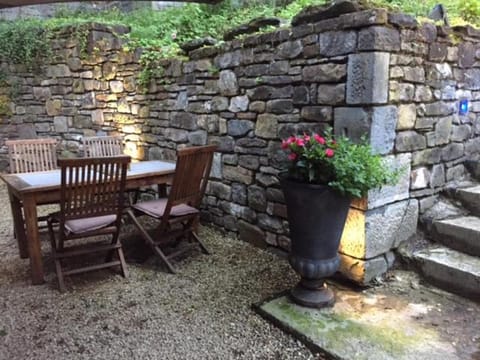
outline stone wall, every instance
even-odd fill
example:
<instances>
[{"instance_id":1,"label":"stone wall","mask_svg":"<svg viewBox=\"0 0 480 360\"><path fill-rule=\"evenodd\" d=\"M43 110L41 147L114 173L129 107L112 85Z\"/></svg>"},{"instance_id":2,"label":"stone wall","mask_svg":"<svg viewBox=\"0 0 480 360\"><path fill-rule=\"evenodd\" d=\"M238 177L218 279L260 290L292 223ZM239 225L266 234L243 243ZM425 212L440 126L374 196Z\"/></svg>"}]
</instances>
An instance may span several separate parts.
<instances>
[{"instance_id":1,"label":"stone wall","mask_svg":"<svg viewBox=\"0 0 480 360\"><path fill-rule=\"evenodd\" d=\"M7 105L0 128L2 149L4 138L44 136L60 138L62 150L81 153L81 136L105 133L125 134L127 152L137 159L174 159L177 147L214 143L218 144L206 197L204 219L255 244L289 247L286 211L277 176L285 161L285 155L280 148L280 140L294 133L321 130L331 125L335 132L356 138L367 132L373 148L393 165L404 168L399 184L371 192L366 200L354 202L342 241L342 273L363 284L387 270L394 260L393 250L415 232L419 213L433 205L439 192L468 175L462 163L467 159L478 159L480 152L480 130L477 124L480 116L480 32L471 28L454 30L429 24L419 26L413 18L399 14L389 14L384 10L365 10L269 33L251 35L216 46L205 47L189 52L189 60L163 61L156 77L145 92L138 87L139 52L126 53L121 50L121 43L109 28L94 23L89 36L89 55L83 58L70 29L65 29L55 42L55 58L42 72L28 73L22 66L3 63L0 71L8 75L1 97ZM470 99L470 113L462 116L458 114L459 99ZM128 29L117 28L120 34Z\"/></svg>"}]
</instances>

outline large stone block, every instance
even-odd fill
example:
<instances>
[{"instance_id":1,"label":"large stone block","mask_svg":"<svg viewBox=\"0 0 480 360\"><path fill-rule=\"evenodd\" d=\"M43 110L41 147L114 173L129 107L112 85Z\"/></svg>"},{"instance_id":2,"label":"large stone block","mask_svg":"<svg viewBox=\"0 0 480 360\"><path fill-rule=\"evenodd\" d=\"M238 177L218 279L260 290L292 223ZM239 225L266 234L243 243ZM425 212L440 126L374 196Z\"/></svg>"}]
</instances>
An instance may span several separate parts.
<instances>
[{"instance_id":1,"label":"large stone block","mask_svg":"<svg viewBox=\"0 0 480 360\"><path fill-rule=\"evenodd\" d=\"M373 107L372 120L370 132L370 143L374 152L381 154L388 154L393 150L396 133L395 132L397 122L398 114L396 106L386 106L382 107Z\"/></svg>"},{"instance_id":2,"label":"large stone block","mask_svg":"<svg viewBox=\"0 0 480 360\"><path fill-rule=\"evenodd\" d=\"M346 100L347 104L385 104L388 100L389 61L390 57L390 53L374 52L349 55L348 60L347 90L346 95Z\"/></svg>"},{"instance_id":3,"label":"large stone block","mask_svg":"<svg viewBox=\"0 0 480 360\"><path fill-rule=\"evenodd\" d=\"M264 138L276 138L278 133L278 121L275 115L269 114L262 114L258 116L256 124L255 135Z\"/></svg>"},{"instance_id":4,"label":"large stone block","mask_svg":"<svg viewBox=\"0 0 480 360\"><path fill-rule=\"evenodd\" d=\"M395 248L405 241L416 232L418 217L418 201L414 199L410 199L381 207L373 210L367 210L357 209L352 207L349 212L342 236L339 251L343 254L360 259L370 259L386 253Z\"/></svg>"},{"instance_id":5,"label":"large stone block","mask_svg":"<svg viewBox=\"0 0 480 360\"><path fill-rule=\"evenodd\" d=\"M345 277L361 285L367 285L377 277L387 272L390 265L387 261L386 256L382 255L374 259L364 260L359 259L340 253L340 262L341 260L339 271Z\"/></svg>"},{"instance_id":6,"label":"large stone block","mask_svg":"<svg viewBox=\"0 0 480 360\"><path fill-rule=\"evenodd\" d=\"M369 50L392 51L396 51L400 50L400 35L398 30L390 28L379 26L374 26L363 29L359 32L358 45L358 49L362 51Z\"/></svg>"},{"instance_id":7,"label":"large stone block","mask_svg":"<svg viewBox=\"0 0 480 360\"><path fill-rule=\"evenodd\" d=\"M347 73L347 69L345 64L326 63L328 64L323 64L307 66L303 68L302 73L303 81L306 82L331 83L336 83L340 82L344 80Z\"/></svg>"},{"instance_id":8,"label":"large stone block","mask_svg":"<svg viewBox=\"0 0 480 360\"><path fill-rule=\"evenodd\" d=\"M238 85L237 78L234 72L230 70L225 70L220 72L219 76L218 85L221 95L232 96L232 95L236 95L238 92Z\"/></svg>"},{"instance_id":9,"label":"large stone block","mask_svg":"<svg viewBox=\"0 0 480 360\"><path fill-rule=\"evenodd\" d=\"M251 121L245 120L235 120L235 119L227 122L228 131L228 135L236 137L248 135L246 134L253 129L255 124Z\"/></svg>"},{"instance_id":10,"label":"large stone block","mask_svg":"<svg viewBox=\"0 0 480 360\"><path fill-rule=\"evenodd\" d=\"M355 141L358 141L362 136L370 133L370 115L364 108L342 107L334 109L334 132L336 136L346 136Z\"/></svg>"},{"instance_id":11,"label":"large stone block","mask_svg":"<svg viewBox=\"0 0 480 360\"><path fill-rule=\"evenodd\" d=\"M319 34L320 55L328 57L338 56L355 52L356 48L357 38L357 33L354 31L331 31Z\"/></svg>"},{"instance_id":12,"label":"large stone block","mask_svg":"<svg viewBox=\"0 0 480 360\"><path fill-rule=\"evenodd\" d=\"M410 177L411 165L411 153L405 153L403 154L392 155L384 157L385 166L394 169L400 170L399 178L396 184L383 186L382 188L368 191L368 209L372 209L391 203L409 198Z\"/></svg>"}]
</instances>

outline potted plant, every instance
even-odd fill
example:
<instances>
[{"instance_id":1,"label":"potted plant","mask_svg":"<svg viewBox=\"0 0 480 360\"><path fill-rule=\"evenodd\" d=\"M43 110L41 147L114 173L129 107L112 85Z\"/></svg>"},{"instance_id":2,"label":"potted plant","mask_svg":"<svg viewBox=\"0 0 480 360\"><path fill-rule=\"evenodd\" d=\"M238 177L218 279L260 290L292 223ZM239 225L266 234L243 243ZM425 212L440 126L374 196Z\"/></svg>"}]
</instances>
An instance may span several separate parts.
<instances>
[{"instance_id":1,"label":"potted plant","mask_svg":"<svg viewBox=\"0 0 480 360\"><path fill-rule=\"evenodd\" d=\"M345 137L334 138L331 129L327 129L323 134L308 134L292 136L282 141L282 149L288 152L289 166L287 172L281 174L280 181L285 197L290 230L291 248L289 261L294 270L301 276L300 282L291 291L291 297L298 304L310 307L323 307L334 304L334 293L325 286L324 279L335 273L339 266L338 248L352 198L367 196L368 190L394 183L398 177L398 171L393 171L386 166L381 156L374 154L364 138L357 144Z\"/></svg>"}]
</instances>

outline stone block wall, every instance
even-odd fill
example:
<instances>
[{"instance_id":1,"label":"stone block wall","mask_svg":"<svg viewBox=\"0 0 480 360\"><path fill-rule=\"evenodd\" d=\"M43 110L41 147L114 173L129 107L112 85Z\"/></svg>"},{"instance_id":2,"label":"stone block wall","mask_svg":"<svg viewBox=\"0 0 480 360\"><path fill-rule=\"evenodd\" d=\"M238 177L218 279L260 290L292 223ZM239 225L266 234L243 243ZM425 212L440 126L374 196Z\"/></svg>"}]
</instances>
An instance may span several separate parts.
<instances>
[{"instance_id":1,"label":"stone block wall","mask_svg":"<svg viewBox=\"0 0 480 360\"><path fill-rule=\"evenodd\" d=\"M404 168L398 185L371 192L366 200L354 202L342 241L342 273L363 284L387 270L394 260L393 250L415 232L419 213L434 204L440 191L467 176L463 163L467 159L478 159L480 152L480 130L477 124L480 116L480 32L471 28L454 30L429 24L419 26L413 18L399 14L389 14L384 10L365 10L329 19L234 40L215 47L206 47L191 51L188 60L165 60L160 63L161 70L145 92L138 87L139 52L124 53L121 42L109 27L92 24L88 43L90 51L86 57L82 55L71 29L65 29L55 42L55 57L41 72L29 73L20 65L3 63L0 70L8 75L1 92L7 105L0 128L0 149L5 138L43 136L58 137L63 151L82 153L80 142L82 136L109 133L124 133L127 153L138 159L173 159L178 147L216 143L218 147L205 200L204 219L255 244L289 248L288 226L282 192L279 187L277 176L287 158L280 148L281 139L293 134L320 130L332 125L335 133L357 138L366 132L374 149L393 165ZM470 99L470 112L463 116L458 114L459 99ZM118 34L129 29L115 28Z\"/></svg>"}]
</instances>

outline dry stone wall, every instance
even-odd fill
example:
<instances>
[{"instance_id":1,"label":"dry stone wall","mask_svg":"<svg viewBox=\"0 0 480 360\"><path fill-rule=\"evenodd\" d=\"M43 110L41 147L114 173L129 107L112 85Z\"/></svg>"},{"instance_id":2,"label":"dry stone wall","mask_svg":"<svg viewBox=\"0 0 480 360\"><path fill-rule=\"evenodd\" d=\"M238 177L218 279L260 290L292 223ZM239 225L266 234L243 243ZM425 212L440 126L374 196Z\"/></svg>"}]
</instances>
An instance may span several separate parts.
<instances>
[{"instance_id":1,"label":"dry stone wall","mask_svg":"<svg viewBox=\"0 0 480 360\"><path fill-rule=\"evenodd\" d=\"M204 47L190 52L188 60L164 60L146 92L138 87L139 52L123 52L118 35L129 29L120 27L114 29L93 23L89 33L87 56L83 55L72 29L65 29L55 42L55 58L40 71L28 72L21 66L4 62L0 70L7 75L0 101L5 103L0 145L4 152L0 167L6 168L4 138L57 136L65 153L81 153L80 137L105 133L124 133L127 151L136 159L174 159L178 147L216 143L218 147L205 200L204 219L255 244L289 247L286 211L277 176L287 158L280 148L281 139L295 133L318 131L332 125L336 134L357 138L366 132L374 149L395 166L404 168L400 183L370 193L366 200L354 203L342 242L342 273L363 284L387 270L394 260L393 250L415 232L419 213L432 206L441 190L468 176L463 163L467 159L478 159L480 155L480 32L471 28L453 29L426 24L419 26L413 18L380 10L365 10L269 33L251 35L216 46ZM460 99L470 100L470 112L459 116L458 108Z\"/></svg>"}]
</instances>

